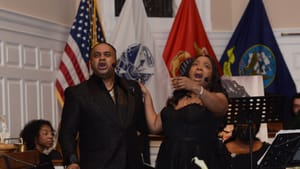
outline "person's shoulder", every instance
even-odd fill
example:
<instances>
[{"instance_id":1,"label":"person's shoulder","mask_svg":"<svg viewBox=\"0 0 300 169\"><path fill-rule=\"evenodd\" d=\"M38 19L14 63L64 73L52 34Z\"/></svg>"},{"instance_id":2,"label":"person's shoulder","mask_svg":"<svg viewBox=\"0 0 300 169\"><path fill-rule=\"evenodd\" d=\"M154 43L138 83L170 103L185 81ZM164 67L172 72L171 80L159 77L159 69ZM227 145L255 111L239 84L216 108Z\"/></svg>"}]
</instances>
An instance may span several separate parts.
<instances>
[{"instance_id":1,"label":"person's shoulder","mask_svg":"<svg viewBox=\"0 0 300 169\"><path fill-rule=\"evenodd\" d=\"M234 140L232 140L227 142L226 141L225 145L228 151L232 154L241 155L250 153L249 152L249 145L247 144L241 143L240 141Z\"/></svg>"},{"instance_id":2,"label":"person's shoulder","mask_svg":"<svg viewBox=\"0 0 300 169\"><path fill-rule=\"evenodd\" d=\"M127 88L129 89L127 90L133 90L137 89L140 90L140 87L137 81L133 80L120 77L118 77L118 81L122 84L121 85Z\"/></svg>"},{"instance_id":3,"label":"person's shoulder","mask_svg":"<svg viewBox=\"0 0 300 169\"><path fill-rule=\"evenodd\" d=\"M84 90L82 89L87 87L87 81L84 81L84 82L71 86L68 87L64 90L67 91L79 91Z\"/></svg>"},{"instance_id":4,"label":"person's shoulder","mask_svg":"<svg viewBox=\"0 0 300 169\"><path fill-rule=\"evenodd\" d=\"M170 111L170 110L174 111L175 110L173 106L164 106L161 111Z\"/></svg>"},{"instance_id":5,"label":"person's shoulder","mask_svg":"<svg viewBox=\"0 0 300 169\"><path fill-rule=\"evenodd\" d=\"M54 149L48 154L52 160L58 160L62 159L62 156L60 152Z\"/></svg>"},{"instance_id":6,"label":"person's shoulder","mask_svg":"<svg viewBox=\"0 0 300 169\"><path fill-rule=\"evenodd\" d=\"M270 145L271 147L271 144L267 142L262 142L262 144L263 144L261 149L266 150Z\"/></svg>"},{"instance_id":7,"label":"person's shoulder","mask_svg":"<svg viewBox=\"0 0 300 169\"><path fill-rule=\"evenodd\" d=\"M124 81L123 82L128 84L129 85L138 85L138 84L136 80L128 79L121 77L119 77L120 81Z\"/></svg>"}]
</instances>

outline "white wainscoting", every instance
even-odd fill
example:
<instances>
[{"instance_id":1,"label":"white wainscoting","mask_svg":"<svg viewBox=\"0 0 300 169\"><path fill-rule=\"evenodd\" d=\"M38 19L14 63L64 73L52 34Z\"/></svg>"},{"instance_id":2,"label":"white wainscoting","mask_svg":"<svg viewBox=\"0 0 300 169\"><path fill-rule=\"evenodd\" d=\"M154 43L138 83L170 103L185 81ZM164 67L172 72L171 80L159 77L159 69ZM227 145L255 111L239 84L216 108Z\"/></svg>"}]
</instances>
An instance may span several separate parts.
<instances>
[{"instance_id":1,"label":"white wainscoting","mask_svg":"<svg viewBox=\"0 0 300 169\"><path fill-rule=\"evenodd\" d=\"M64 26L39 19L0 9L0 114L5 116L11 137L18 137L21 129L30 120L43 118L51 121L54 127L57 128L60 118L60 109L55 97L55 74L62 55L62 53L69 30L69 28Z\"/></svg>"},{"instance_id":2,"label":"white wainscoting","mask_svg":"<svg viewBox=\"0 0 300 169\"><path fill-rule=\"evenodd\" d=\"M11 137L17 137L21 129L29 120L43 118L51 121L56 129L59 123L61 110L55 96L55 76L70 28L65 26L36 18L22 15L13 12L0 9L0 115L4 115L7 121L8 127ZM300 36L281 36L281 32L300 32L300 29L294 30L275 30L275 34L285 60L296 83L299 91L300 87ZM161 56L164 48L170 27L172 23L172 19L157 19L151 18L149 20L154 31L153 32L158 51L157 56ZM217 56L221 56L233 32L208 32L208 36ZM160 143L160 142L151 142L151 161L153 166ZM108 35L112 30L107 30Z\"/></svg>"}]
</instances>

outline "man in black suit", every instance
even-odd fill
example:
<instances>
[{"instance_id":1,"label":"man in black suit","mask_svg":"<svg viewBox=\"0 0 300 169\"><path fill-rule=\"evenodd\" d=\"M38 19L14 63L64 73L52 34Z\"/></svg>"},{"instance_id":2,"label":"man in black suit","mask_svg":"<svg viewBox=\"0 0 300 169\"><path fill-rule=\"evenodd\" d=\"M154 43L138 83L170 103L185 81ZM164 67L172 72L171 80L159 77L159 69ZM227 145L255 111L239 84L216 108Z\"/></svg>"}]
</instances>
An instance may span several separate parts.
<instances>
[{"instance_id":1,"label":"man in black suit","mask_svg":"<svg viewBox=\"0 0 300 169\"><path fill-rule=\"evenodd\" d=\"M65 101L62 114L61 125L59 136L59 142L61 145L65 164L68 169L139 169L143 168L143 164L138 144L137 131L144 133L148 131L144 112L143 95L137 82L121 78L115 74L114 69L116 65L116 50L111 44L105 43L99 43L91 50L90 59L90 64L94 74L86 81L76 86L70 87L65 90ZM80 153L79 158L76 154L76 137L79 133L79 149Z\"/></svg>"}]
</instances>

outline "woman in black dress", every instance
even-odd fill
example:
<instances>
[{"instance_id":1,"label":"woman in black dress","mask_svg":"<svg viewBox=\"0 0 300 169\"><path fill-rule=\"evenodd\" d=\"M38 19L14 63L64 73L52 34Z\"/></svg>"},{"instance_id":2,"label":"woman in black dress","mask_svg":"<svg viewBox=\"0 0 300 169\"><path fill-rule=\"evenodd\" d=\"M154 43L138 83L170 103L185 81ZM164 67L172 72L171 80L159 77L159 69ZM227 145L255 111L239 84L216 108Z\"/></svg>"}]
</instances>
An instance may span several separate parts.
<instances>
[{"instance_id":1,"label":"woman in black dress","mask_svg":"<svg viewBox=\"0 0 300 169\"><path fill-rule=\"evenodd\" d=\"M266 151L270 145L269 143L265 142L263 142L258 138L256 136L259 130L260 126L259 122L258 124L253 124L252 131L250 135L249 124L236 124L233 129L232 136L224 142L225 145L232 158L232 169L257 169L259 168L257 163L258 161ZM252 146L252 160L251 162L251 157L250 146ZM251 138L251 143L250 141Z\"/></svg>"},{"instance_id":2,"label":"woman in black dress","mask_svg":"<svg viewBox=\"0 0 300 169\"><path fill-rule=\"evenodd\" d=\"M164 136L164 140L160 147L156 163L156 169L195 169L203 168L216 169L226 169L228 160L226 160L226 156L220 148L222 145L218 139L217 134L219 123L227 111L228 103L226 95L221 83L220 77L217 72L217 68L215 62L207 55L202 55L190 60L185 66L185 71L183 71L182 76L176 77L172 79L172 85L174 89L173 96L167 101L167 105L158 115L154 110L150 93L142 84L141 86L144 96L146 115L149 128L152 133L158 133L163 132Z\"/></svg>"}]
</instances>

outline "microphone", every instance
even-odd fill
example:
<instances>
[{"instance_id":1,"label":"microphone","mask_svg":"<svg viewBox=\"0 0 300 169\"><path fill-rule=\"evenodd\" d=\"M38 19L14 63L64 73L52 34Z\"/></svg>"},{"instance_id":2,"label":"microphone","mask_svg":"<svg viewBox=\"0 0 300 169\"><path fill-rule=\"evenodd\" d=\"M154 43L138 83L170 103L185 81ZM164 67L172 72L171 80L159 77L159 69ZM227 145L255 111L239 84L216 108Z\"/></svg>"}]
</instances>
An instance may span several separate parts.
<instances>
[{"instance_id":1,"label":"microphone","mask_svg":"<svg viewBox=\"0 0 300 169\"><path fill-rule=\"evenodd\" d=\"M205 76L204 81L208 83L209 82L209 78L207 76L206 78Z\"/></svg>"},{"instance_id":2,"label":"microphone","mask_svg":"<svg viewBox=\"0 0 300 169\"><path fill-rule=\"evenodd\" d=\"M205 77L204 80L204 85L207 86L205 87L209 89L212 85L212 82L209 77Z\"/></svg>"}]
</instances>

